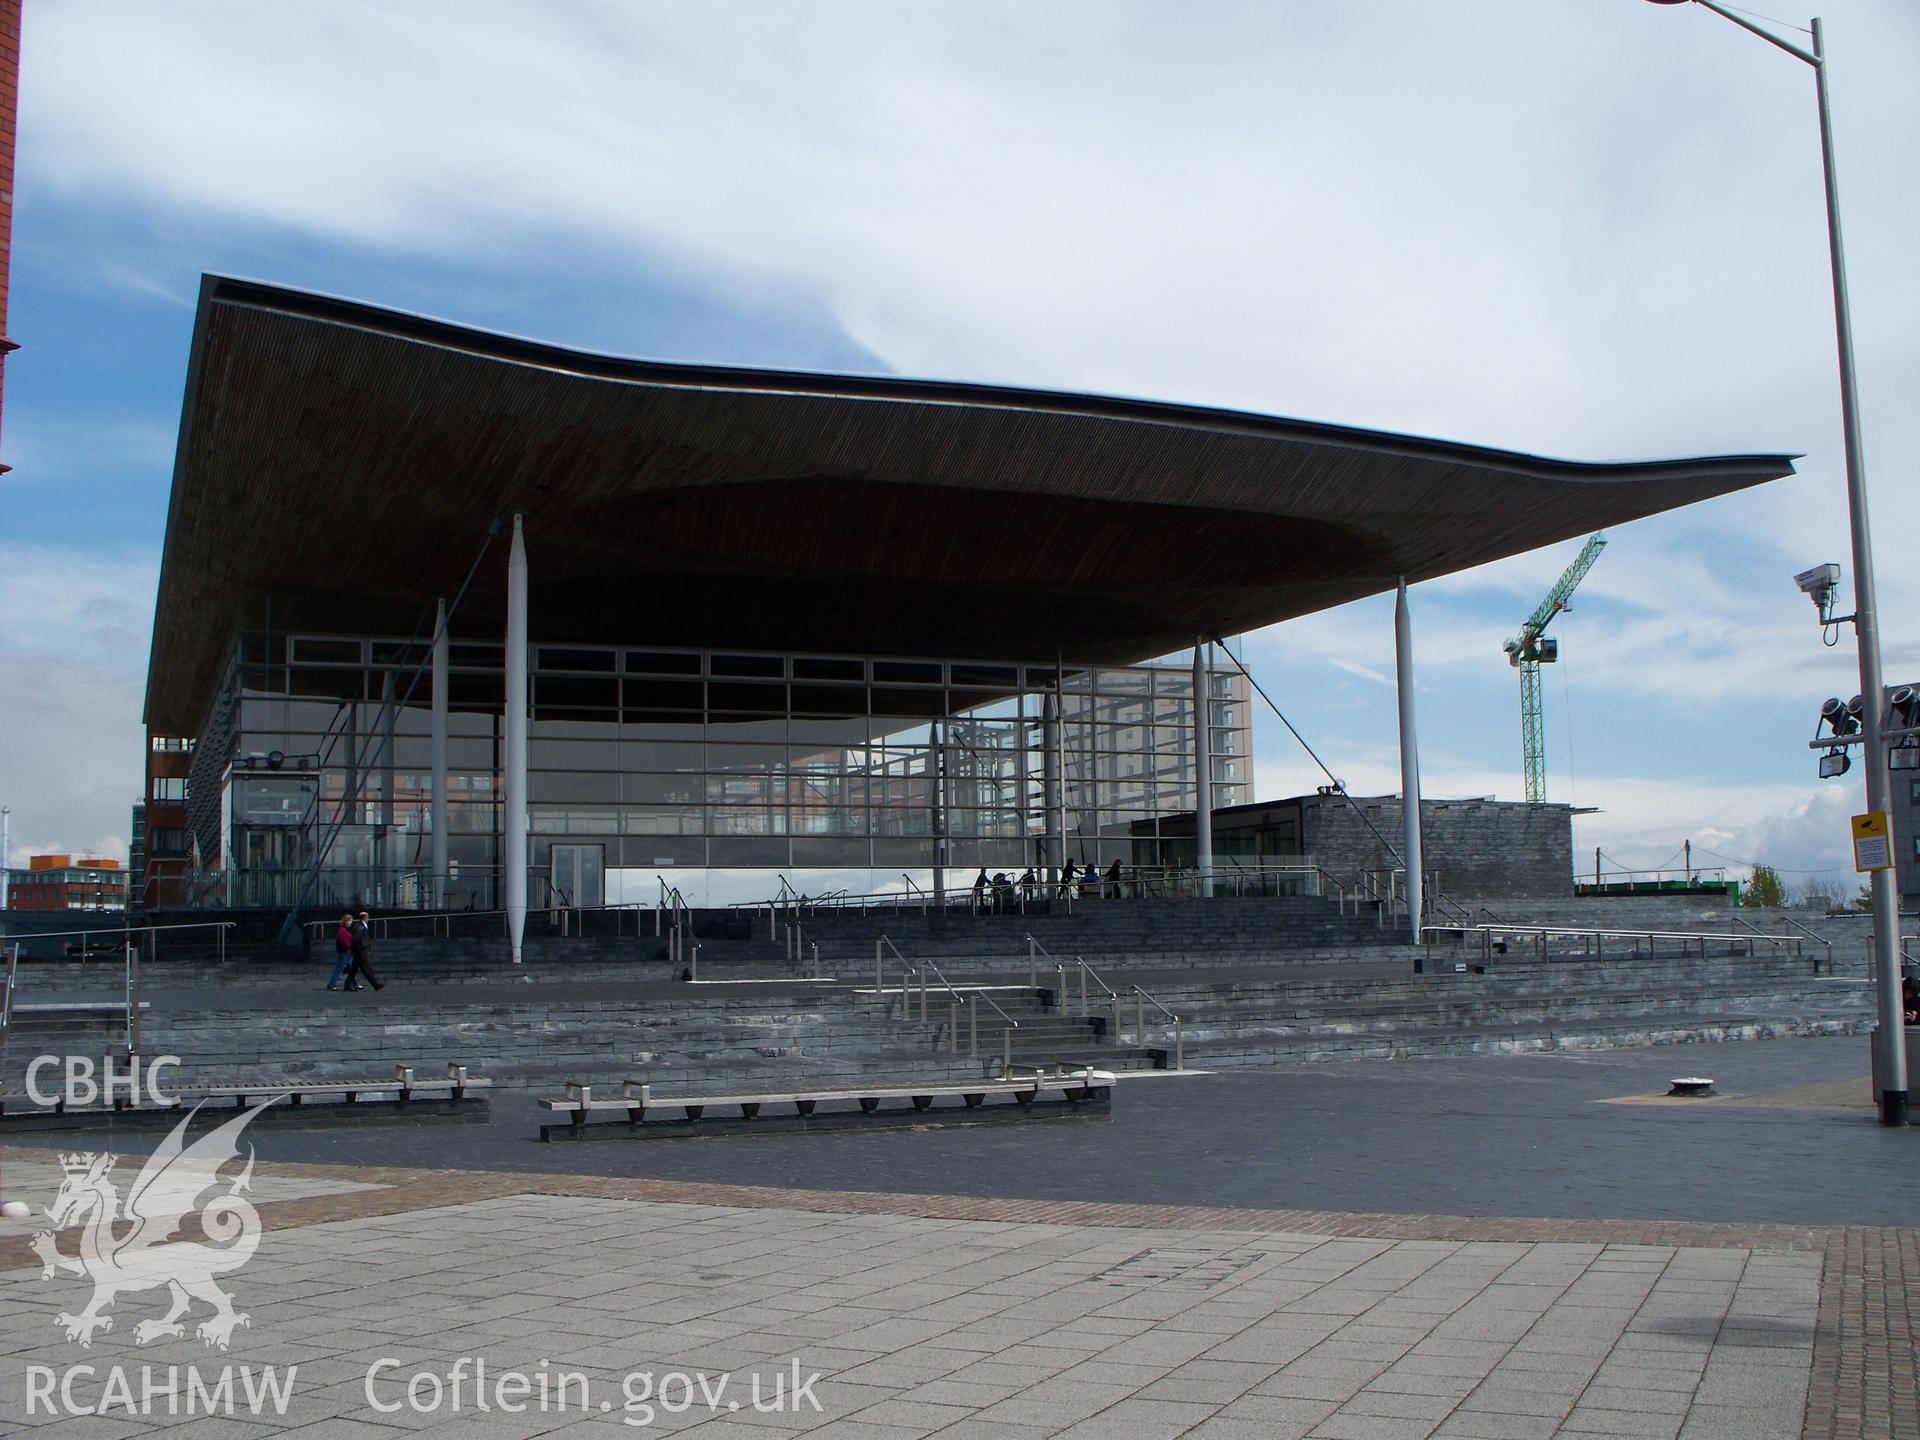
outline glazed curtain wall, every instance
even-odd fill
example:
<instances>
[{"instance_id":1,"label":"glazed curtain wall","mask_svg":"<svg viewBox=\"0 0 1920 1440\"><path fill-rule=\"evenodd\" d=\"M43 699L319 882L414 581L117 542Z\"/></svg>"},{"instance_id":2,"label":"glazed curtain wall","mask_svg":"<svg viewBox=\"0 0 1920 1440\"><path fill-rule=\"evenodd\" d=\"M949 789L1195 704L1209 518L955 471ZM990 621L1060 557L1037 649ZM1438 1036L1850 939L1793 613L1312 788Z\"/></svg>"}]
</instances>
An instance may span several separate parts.
<instances>
[{"instance_id":1,"label":"glazed curtain wall","mask_svg":"<svg viewBox=\"0 0 1920 1440\"><path fill-rule=\"evenodd\" d=\"M1189 657L1123 668L1066 667L1057 684L1054 665L606 648L534 646L529 781L532 867L543 868L553 842L603 845L608 869L713 868L928 870L942 837L947 868L1018 869L1055 858L1039 847L1058 833L1056 766L1063 770L1067 855L1078 862L1158 862L1158 819L1194 807ZM242 642L229 790L230 869L265 875L306 865L339 818L325 867L407 874L428 863L430 673L424 647L343 637L251 635ZM453 643L449 689L449 853L452 869L477 891L498 861L501 657L498 644ZM1216 673L1209 702L1216 807L1251 799L1248 705L1241 677ZM1054 710L1063 720L1055 759Z\"/></svg>"}]
</instances>

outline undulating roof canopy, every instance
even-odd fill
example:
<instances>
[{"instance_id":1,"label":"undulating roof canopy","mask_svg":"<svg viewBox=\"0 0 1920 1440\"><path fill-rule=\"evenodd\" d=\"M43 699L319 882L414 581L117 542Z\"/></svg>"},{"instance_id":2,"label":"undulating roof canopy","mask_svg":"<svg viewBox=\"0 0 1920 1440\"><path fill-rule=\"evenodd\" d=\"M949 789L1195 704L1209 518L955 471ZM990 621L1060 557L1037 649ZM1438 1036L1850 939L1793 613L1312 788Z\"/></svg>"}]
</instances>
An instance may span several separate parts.
<instances>
[{"instance_id":1,"label":"undulating roof canopy","mask_svg":"<svg viewBox=\"0 0 1920 1440\"><path fill-rule=\"evenodd\" d=\"M1748 455L1619 464L1573 463L1439 441L1199 407L981 385L655 363L587 354L263 284L209 276L203 281L187 382L151 654L146 720L164 731L196 732L238 623L282 629L410 635L428 601L459 586L496 515L525 514L534 639L902 654L1124 662L1337 605L1408 580L1430 578L1793 473L1790 456ZM503 613L506 551L495 546L454 625L468 635L497 626Z\"/></svg>"}]
</instances>

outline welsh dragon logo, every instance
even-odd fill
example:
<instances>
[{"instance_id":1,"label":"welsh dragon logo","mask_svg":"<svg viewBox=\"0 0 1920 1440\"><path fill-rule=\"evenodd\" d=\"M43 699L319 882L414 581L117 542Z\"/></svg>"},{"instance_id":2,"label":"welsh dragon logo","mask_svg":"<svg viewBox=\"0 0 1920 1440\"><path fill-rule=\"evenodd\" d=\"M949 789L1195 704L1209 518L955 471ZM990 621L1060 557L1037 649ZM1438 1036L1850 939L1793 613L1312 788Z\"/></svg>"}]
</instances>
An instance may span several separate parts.
<instances>
[{"instance_id":1,"label":"welsh dragon logo","mask_svg":"<svg viewBox=\"0 0 1920 1440\"><path fill-rule=\"evenodd\" d=\"M234 1328L251 1324L215 1280L245 1265L256 1251L261 1228L256 1209L243 1195L251 1186L253 1155L249 1146L244 1170L197 1212L206 1241L169 1242L193 1214L203 1192L220 1184L220 1167L239 1157L238 1138L259 1111L251 1108L188 1145L184 1139L198 1105L172 1131L144 1164L123 1201L112 1177L115 1156L90 1152L60 1155L65 1178L46 1213L53 1225L30 1242L43 1263L43 1281L59 1273L86 1275L95 1285L91 1302L80 1314L60 1313L55 1320L68 1339L90 1348L95 1332L111 1331L114 1319L104 1313L122 1293L167 1288L173 1302L164 1317L143 1319L134 1328L137 1344L184 1336L183 1320L195 1299L213 1307L214 1313L196 1326L195 1334L210 1346L228 1349ZM55 1232L80 1230L78 1257L61 1254Z\"/></svg>"}]
</instances>

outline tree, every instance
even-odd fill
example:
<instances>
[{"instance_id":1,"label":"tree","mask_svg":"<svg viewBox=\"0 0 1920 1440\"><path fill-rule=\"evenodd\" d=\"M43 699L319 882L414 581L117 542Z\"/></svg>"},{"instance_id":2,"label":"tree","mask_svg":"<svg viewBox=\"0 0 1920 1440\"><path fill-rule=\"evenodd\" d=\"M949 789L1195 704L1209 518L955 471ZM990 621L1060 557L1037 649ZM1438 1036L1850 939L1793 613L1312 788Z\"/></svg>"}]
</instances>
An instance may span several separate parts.
<instances>
[{"instance_id":1,"label":"tree","mask_svg":"<svg viewBox=\"0 0 1920 1440\"><path fill-rule=\"evenodd\" d=\"M1845 910L1847 901L1843 886L1834 877L1823 875L1814 875L1806 877L1798 886L1798 903L1805 908L1828 914L1836 913Z\"/></svg>"},{"instance_id":2,"label":"tree","mask_svg":"<svg viewBox=\"0 0 1920 1440\"><path fill-rule=\"evenodd\" d=\"M1872 891L1870 885L1860 885L1854 909L1864 913L1872 914Z\"/></svg>"},{"instance_id":3,"label":"tree","mask_svg":"<svg viewBox=\"0 0 1920 1440\"><path fill-rule=\"evenodd\" d=\"M1784 888L1777 872L1772 866L1756 864L1746 890L1742 905L1766 908L1777 908L1783 905L1785 900Z\"/></svg>"}]
</instances>

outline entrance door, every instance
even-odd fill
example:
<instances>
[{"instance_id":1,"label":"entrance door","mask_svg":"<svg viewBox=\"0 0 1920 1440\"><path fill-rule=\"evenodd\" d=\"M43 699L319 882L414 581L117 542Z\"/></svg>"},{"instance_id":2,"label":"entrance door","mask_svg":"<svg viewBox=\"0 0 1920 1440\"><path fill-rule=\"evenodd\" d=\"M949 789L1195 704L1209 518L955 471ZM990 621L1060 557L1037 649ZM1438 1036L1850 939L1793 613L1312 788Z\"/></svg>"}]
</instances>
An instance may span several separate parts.
<instances>
[{"instance_id":1,"label":"entrance door","mask_svg":"<svg viewBox=\"0 0 1920 1440\"><path fill-rule=\"evenodd\" d=\"M560 903L575 907L595 908L604 904L604 845L566 845L556 844L551 847L552 884L559 893Z\"/></svg>"}]
</instances>

